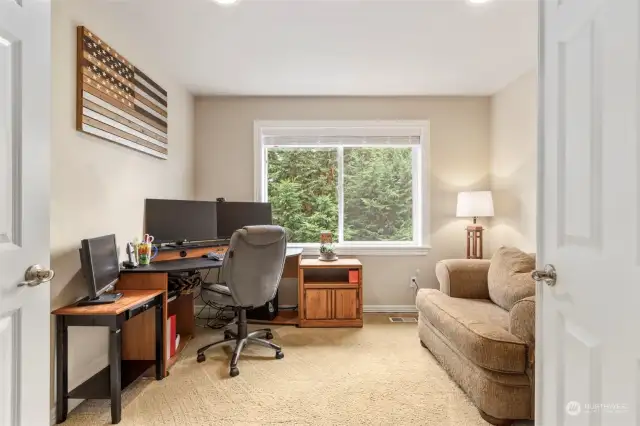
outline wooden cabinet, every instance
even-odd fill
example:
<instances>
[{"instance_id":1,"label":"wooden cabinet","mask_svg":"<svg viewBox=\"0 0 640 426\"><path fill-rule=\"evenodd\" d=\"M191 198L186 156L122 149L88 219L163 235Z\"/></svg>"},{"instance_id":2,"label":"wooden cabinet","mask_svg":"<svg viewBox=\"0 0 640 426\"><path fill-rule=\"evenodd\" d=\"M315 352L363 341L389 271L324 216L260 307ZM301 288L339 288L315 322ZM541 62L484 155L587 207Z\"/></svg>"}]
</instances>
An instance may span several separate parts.
<instances>
[{"instance_id":1,"label":"wooden cabinet","mask_svg":"<svg viewBox=\"0 0 640 426\"><path fill-rule=\"evenodd\" d=\"M363 323L362 300L362 264L356 259L343 259L333 262L325 262L317 260L304 259L300 261L299 276L299 308L300 316L299 327L362 327Z\"/></svg>"}]
</instances>

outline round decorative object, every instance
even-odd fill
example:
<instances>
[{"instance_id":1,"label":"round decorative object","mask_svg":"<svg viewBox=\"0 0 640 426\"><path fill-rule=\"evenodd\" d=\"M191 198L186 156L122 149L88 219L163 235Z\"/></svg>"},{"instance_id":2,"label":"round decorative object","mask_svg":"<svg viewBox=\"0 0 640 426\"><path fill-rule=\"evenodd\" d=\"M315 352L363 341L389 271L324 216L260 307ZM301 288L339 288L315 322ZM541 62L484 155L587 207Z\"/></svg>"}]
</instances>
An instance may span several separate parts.
<instances>
[{"instance_id":1,"label":"round decorative object","mask_svg":"<svg viewBox=\"0 0 640 426\"><path fill-rule=\"evenodd\" d=\"M338 260L338 256L334 253L336 252L321 252L319 258L318 256L318 260L323 261L331 262L332 261L336 261Z\"/></svg>"}]
</instances>

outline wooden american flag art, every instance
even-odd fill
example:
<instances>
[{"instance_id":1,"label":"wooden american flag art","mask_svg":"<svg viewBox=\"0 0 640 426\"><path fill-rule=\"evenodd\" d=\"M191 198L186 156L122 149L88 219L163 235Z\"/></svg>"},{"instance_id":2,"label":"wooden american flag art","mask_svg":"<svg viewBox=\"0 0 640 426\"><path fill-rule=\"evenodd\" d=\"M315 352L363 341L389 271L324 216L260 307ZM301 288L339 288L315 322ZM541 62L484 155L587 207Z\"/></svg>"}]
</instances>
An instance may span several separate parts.
<instances>
[{"instance_id":1,"label":"wooden american flag art","mask_svg":"<svg viewBox=\"0 0 640 426\"><path fill-rule=\"evenodd\" d=\"M132 148L162 159L168 159L168 103L167 92L105 42L83 26L78 26L77 31L77 130Z\"/></svg>"}]
</instances>

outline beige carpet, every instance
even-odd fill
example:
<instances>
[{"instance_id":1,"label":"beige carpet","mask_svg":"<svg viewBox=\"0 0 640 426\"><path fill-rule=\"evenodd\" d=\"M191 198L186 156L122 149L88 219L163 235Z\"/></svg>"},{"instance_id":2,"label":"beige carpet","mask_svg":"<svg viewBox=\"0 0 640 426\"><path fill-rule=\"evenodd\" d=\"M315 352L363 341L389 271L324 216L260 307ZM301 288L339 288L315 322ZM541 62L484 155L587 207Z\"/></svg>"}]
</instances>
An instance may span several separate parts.
<instances>
[{"instance_id":1,"label":"beige carpet","mask_svg":"<svg viewBox=\"0 0 640 426\"><path fill-rule=\"evenodd\" d=\"M190 344L167 378L161 381L146 379L139 380L123 396L122 425L150 426L171 425L430 425L446 426L486 425L470 401L440 367L428 351L420 346L415 324L391 324L386 317L367 316L364 329L300 329L293 327L274 328L275 342L283 346L284 360L275 360L271 350L251 345L239 362L240 376L233 378L228 377L228 350L210 349L206 363L196 364L195 353L198 347L219 337L219 333L203 331ZM87 401L69 414L66 425L97 425L110 424L109 401Z\"/></svg>"}]
</instances>

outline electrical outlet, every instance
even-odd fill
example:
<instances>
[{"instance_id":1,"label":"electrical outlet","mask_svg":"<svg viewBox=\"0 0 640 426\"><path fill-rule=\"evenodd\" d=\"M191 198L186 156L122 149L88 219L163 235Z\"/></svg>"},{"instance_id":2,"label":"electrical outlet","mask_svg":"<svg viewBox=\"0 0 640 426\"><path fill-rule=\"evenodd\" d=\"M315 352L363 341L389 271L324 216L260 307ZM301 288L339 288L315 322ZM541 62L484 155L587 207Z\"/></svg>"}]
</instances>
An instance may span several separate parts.
<instances>
[{"instance_id":1,"label":"electrical outlet","mask_svg":"<svg viewBox=\"0 0 640 426\"><path fill-rule=\"evenodd\" d=\"M417 290L418 288L417 277L413 276L412 278L411 276L409 287Z\"/></svg>"}]
</instances>

